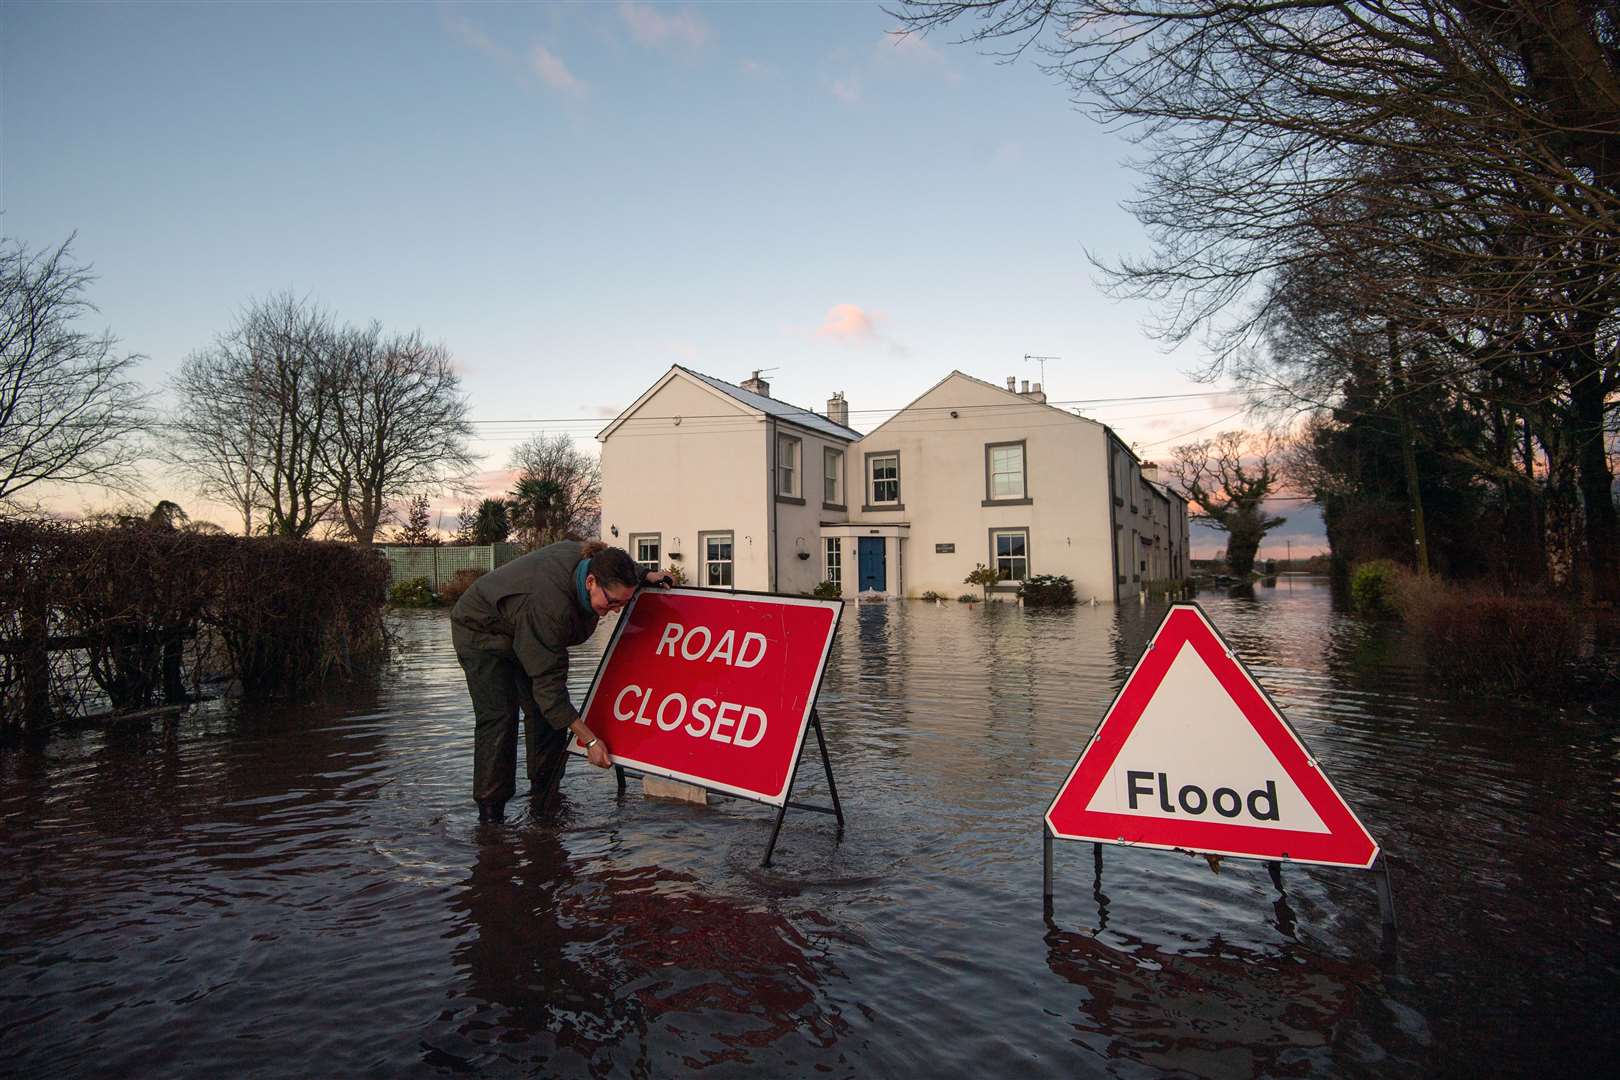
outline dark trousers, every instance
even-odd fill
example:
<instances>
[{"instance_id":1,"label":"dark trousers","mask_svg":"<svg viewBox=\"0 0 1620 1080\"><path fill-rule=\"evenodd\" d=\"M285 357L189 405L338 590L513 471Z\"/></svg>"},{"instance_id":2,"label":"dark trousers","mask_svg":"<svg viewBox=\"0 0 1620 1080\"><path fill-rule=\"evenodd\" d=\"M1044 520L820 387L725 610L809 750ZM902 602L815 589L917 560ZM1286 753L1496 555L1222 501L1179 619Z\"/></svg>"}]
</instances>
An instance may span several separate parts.
<instances>
[{"instance_id":1,"label":"dark trousers","mask_svg":"<svg viewBox=\"0 0 1620 1080\"><path fill-rule=\"evenodd\" d=\"M515 792L518 717L521 708L524 725L526 769L532 796L544 802L557 788L567 765L568 730L558 730L545 723L534 700L531 681L513 656L470 648L457 648L457 657L465 675L474 710L475 728L473 797L479 802L505 803Z\"/></svg>"}]
</instances>

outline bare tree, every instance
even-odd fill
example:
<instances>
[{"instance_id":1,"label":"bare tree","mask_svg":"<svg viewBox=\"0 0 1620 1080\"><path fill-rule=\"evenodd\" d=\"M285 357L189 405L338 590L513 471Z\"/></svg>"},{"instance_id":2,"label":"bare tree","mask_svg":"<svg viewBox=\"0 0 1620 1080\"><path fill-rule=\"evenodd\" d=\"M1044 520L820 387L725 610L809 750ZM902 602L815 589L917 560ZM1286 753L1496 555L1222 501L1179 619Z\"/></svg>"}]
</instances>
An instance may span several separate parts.
<instances>
[{"instance_id":1,"label":"bare tree","mask_svg":"<svg viewBox=\"0 0 1620 1080\"><path fill-rule=\"evenodd\" d=\"M337 509L348 535L359 543L371 544L391 502L414 491L461 485L475 462L467 447L472 430L460 384L445 346L425 343L418 332L385 338L375 322L368 327L345 331L330 439L326 442L325 465L334 482Z\"/></svg>"},{"instance_id":2,"label":"bare tree","mask_svg":"<svg viewBox=\"0 0 1620 1080\"><path fill-rule=\"evenodd\" d=\"M1276 351L1259 350L1285 296L1275 281L1333 262L1336 288L1402 346L1391 351L1392 405L1436 383L1533 417L1554 460L1548 468L1578 489L1590 575L1600 598L1620 598L1620 528L1610 494L1613 478L1601 436L1620 390L1620 46L1620 12L1611 0L937 0L905 0L901 17L911 30L927 30L974 16L970 39L1039 51L1081 104L1137 141L1144 187L1131 207L1154 241L1150 255L1102 267L1117 294L1157 299L1158 331L1174 342L1204 332L1213 346L1212 377L1248 354L1263 360L1239 372L1269 391L1285 380L1265 368ZM1324 400L1287 384L1297 403L1329 408L1337 389ZM1342 386L1342 368L1325 385Z\"/></svg>"},{"instance_id":3,"label":"bare tree","mask_svg":"<svg viewBox=\"0 0 1620 1080\"><path fill-rule=\"evenodd\" d=\"M262 404L257 395L259 384L254 365L231 340L225 338L210 348L187 356L170 384L179 405L166 422L171 436L163 455L181 473L189 477L202 496L229 506L240 515L243 535L255 533L255 510L261 503L259 476L263 455Z\"/></svg>"},{"instance_id":4,"label":"bare tree","mask_svg":"<svg viewBox=\"0 0 1620 1080\"><path fill-rule=\"evenodd\" d=\"M343 345L329 314L311 302L287 293L248 304L233 327L210 348L187 359L173 385L179 403L171 421L170 459L196 479L202 491L231 504L243 514L244 528L252 532L255 512L261 514L258 529L277 536L307 537L327 515L336 501L336 486L327 467L342 384Z\"/></svg>"},{"instance_id":5,"label":"bare tree","mask_svg":"<svg viewBox=\"0 0 1620 1080\"><path fill-rule=\"evenodd\" d=\"M76 322L95 309L84 295L92 279L89 268L70 262L71 237L56 249L35 254L19 243L0 239L0 501L40 483L90 484L128 492L139 487L133 468L142 451L137 437L147 423L146 398L129 374L141 357L115 353L116 339L108 332L93 334L76 328Z\"/></svg>"},{"instance_id":6,"label":"bare tree","mask_svg":"<svg viewBox=\"0 0 1620 1080\"><path fill-rule=\"evenodd\" d=\"M1273 493L1278 478L1271 461L1273 449L1268 440L1254 440L1245 432L1226 432L1212 439L1173 448L1173 464L1180 492L1194 508L1191 517L1229 535L1226 558L1231 573L1244 576L1251 571L1264 534L1287 520L1266 514L1262 502Z\"/></svg>"},{"instance_id":7,"label":"bare tree","mask_svg":"<svg viewBox=\"0 0 1620 1080\"><path fill-rule=\"evenodd\" d=\"M522 543L534 548L566 538L595 537L600 527L600 469L599 460L581 451L567 435L546 436L542 434L520 444L514 451L509 465L520 472L512 496L512 527Z\"/></svg>"}]
</instances>

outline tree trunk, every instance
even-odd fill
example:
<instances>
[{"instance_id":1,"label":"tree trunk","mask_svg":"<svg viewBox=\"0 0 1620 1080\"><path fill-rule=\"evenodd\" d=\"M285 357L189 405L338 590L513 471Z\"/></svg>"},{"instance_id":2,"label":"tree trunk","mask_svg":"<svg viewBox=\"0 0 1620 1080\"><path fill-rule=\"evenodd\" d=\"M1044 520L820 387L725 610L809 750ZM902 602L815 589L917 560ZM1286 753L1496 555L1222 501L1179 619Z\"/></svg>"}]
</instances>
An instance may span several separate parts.
<instances>
[{"instance_id":1,"label":"tree trunk","mask_svg":"<svg viewBox=\"0 0 1620 1080\"><path fill-rule=\"evenodd\" d=\"M1579 577L1581 538L1579 496L1568 446L1562 437L1544 442L1547 453L1548 473L1544 504L1547 572L1549 582L1555 589L1566 592L1579 591Z\"/></svg>"},{"instance_id":2,"label":"tree trunk","mask_svg":"<svg viewBox=\"0 0 1620 1080\"><path fill-rule=\"evenodd\" d=\"M1571 389L1573 420L1569 437L1574 444L1571 448L1584 512L1586 552L1593 600L1605 603L1620 603L1620 529L1613 494L1613 477L1607 458L1604 436L1605 383L1596 377L1576 380Z\"/></svg>"}]
</instances>

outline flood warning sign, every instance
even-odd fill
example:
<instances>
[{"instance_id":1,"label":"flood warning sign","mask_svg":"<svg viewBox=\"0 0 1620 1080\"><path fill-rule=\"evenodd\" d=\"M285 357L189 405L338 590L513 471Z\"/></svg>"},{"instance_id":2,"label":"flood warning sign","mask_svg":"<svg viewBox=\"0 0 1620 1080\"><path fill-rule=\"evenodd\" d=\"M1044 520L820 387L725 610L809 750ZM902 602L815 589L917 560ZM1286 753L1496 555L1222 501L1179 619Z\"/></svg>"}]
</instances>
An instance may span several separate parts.
<instances>
[{"instance_id":1,"label":"flood warning sign","mask_svg":"<svg viewBox=\"0 0 1620 1080\"><path fill-rule=\"evenodd\" d=\"M1048 827L1054 837L1363 868L1370 867L1380 850L1290 726L1196 604L1174 604L1046 813Z\"/></svg>"}]
</instances>

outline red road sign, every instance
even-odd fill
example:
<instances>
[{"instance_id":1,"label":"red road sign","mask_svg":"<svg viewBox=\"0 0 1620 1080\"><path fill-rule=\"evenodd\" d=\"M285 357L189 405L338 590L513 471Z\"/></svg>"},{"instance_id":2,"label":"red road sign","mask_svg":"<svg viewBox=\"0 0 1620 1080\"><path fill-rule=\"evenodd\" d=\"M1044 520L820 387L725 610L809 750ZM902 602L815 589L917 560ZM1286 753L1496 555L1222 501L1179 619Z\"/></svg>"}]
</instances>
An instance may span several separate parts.
<instances>
[{"instance_id":1,"label":"red road sign","mask_svg":"<svg viewBox=\"0 0 1620 1080\"><path fill-rule=\"evenodd\" d=\"M604 740L616 764L780 806L785 801L841 609L841 601L687 589L641 591L623 613L582 711L587 725ZM584 752L576 738L569 748Z\"/></svg>"},{"instance_id":2,"label":"red road sign","mask_svg":"<svg viewBox=\"0 0 1620 1080\"><path fill-rule=\"evenodd\" d=\"M1047 826L1055 837L1255 858L1368 868L1380 850L1291 727L1196 604L1177 604L1171 608L1046 813Z\"/></svg>"}]
</instances>

